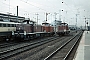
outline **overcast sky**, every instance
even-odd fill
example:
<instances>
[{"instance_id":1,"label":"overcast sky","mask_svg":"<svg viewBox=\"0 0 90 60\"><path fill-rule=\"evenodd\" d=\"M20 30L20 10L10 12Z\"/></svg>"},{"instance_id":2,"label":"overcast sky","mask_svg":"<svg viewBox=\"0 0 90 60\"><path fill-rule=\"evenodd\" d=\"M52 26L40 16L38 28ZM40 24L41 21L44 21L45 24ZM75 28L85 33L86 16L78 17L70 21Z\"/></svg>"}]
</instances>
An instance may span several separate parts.
<instances>
[{"instance_id":1,"label":"overcast sky","mask_svg":"<svg viewBox=\"0 0 90 60\"><path fill-rule=\"evenodd\" d=\"M56 17L58 21L61 17L61 21L64 22L66 22L70 25L75 25L76 23L76 13L77 15L77 25L80 26L84 26L85 24L85 19L84 19L85 17L88 18L90 17L90 0L1 0L0 3L0 13L5 13L9 12L16 15L16 6L20 7L19 8L19 16L23 16L27 18L29 18L35 21L36 21L37 17L36 15L38 12L39 16L38 14L39 23L42 23L45 19L46 21L45 17L46 18L45 14L46 12L49 13L47 18L48 18L48 21L46 22L51 22L55 20L55 13L54 15L55 11L57 13ZM90 20L88 19L87 19L88 21ZM61 11L62 10L64 11Z\"/></svg>"}]
</instances>

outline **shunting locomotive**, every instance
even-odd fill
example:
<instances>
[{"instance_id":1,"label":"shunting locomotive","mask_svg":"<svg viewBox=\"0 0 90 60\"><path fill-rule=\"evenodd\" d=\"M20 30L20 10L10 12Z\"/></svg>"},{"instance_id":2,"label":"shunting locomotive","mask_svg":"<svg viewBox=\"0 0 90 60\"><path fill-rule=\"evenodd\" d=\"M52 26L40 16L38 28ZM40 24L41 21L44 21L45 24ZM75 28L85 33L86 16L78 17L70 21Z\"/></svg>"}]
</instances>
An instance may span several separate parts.
<instances>
[{"instance_id":1,"label":"shunting locomotive","mask_svg":"<svg viewBox=\"0 0 90 60\"><path fill-rule=\"evenodd\" d=\"M12 34L13 38L13 39L17 40L17 39L21 40L19 39L24 40L28 40L40 37L51 36L55 35L54 34L54 27L52 26L48 23L42 23L42 25L36 25L34 21L26 20L27 21L23 21L23 23L19 24L16 25L16 31L12 32L13 36Z\"/></svg>"}]
</instances>

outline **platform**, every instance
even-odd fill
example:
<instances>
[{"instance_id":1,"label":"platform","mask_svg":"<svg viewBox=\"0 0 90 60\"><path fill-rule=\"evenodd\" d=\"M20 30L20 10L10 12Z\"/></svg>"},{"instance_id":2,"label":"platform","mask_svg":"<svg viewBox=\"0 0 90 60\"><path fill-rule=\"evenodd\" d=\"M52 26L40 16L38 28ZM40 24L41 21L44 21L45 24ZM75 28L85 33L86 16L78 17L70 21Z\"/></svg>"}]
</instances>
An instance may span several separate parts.
<instances>
[{"instance_id":1,"label":"platform","mask_svg":"<svg viewBox=\"0 0 90 60\"><path fill-rule=\"evenodd\" d=\"M90 60L90 32L89 30L87 34L87 31L84 31L83 35L78 48L74 58L73 60Z\"/></svg>"}]
</instances>

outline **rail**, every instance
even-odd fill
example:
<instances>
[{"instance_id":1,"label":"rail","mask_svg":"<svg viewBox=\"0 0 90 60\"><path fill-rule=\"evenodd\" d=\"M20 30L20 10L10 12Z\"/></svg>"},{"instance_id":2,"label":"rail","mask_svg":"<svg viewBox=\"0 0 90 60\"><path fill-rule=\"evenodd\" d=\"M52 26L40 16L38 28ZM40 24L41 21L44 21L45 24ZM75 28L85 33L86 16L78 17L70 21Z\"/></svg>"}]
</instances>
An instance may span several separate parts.
<instances>
[{"instance_id":1,"label":"rail","mask_svg":"<svg viewBox=\"0 0 90 60\"><path fill-rule=\"evenodd\" d=\"M44 39L40 41L29 44L15 48L12 48L4 51L0 51L0 60L3 59L5 59L6 58L14 55L28 50L36 47L49 42L54 40L58 38L59 37L55 38L52 37L47 39L44 40ZM12 54L7 54L10 53L13 52ZM19 52L14 52L17 51Z\"/></svg>"},{"instance_id":2,"label":"rail","mask_svg":"<svg viewBox=\"0 0 90 60\"><path fill-rule=\"evenodd\" d=\"M53 54L55 54L64 47L77 36L79 34L76 35L72 38L69 40L64 44L57 49L46 57L45 59L44 57L44 60L48 60L49 59L53 56L55 55ZM76 43L75 41L75 43L68 53L64 58L63 60L67 60L66 59L69 55L70 51L71 53L72 48L74 48L74 46ZM81 33L82 33L82 32L81 31ZM77 38L77 40L78 40L78 39Z\"/></svg>"}]
</instances>

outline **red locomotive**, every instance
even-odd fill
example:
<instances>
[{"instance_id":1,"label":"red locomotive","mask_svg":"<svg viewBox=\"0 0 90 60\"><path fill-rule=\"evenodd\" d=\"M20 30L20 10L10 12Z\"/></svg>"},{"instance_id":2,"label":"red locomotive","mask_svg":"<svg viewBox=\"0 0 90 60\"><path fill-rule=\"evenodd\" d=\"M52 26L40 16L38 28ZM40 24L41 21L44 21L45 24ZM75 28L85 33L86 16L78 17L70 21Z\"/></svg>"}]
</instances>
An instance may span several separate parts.
<instances>
[{"instance_id":1,"label":"red locomotive","mask_svg":"<svg viewBox=\"0 0 90 60\"><path fill-rule=\"evenodd\" d=\"M67 23L60 23L62 24L58 25L56 31L57 29L56 33L60 36L61 35L69 34L70 32L69 28Z\"/></svg>"},{"instance_id":2,"label":"red locomotive","mask_svg":"<svg viewBox=\"0 0 90 60\"><path fill-rule=\"evenodd\" d=\"M51 27L49 23L42 23L42 25L38 25L34 24L35 22L27 20L28 21L23 21L28 23L24 24L26 23L18 24L16 27L16 31L14 33L13 38L21 39L26 40L33 39L39 37L51 36L54 35L54 27L52 25Z\"/></svg>"},{"instance_id":3,"label":"red locomotive","mask_svg":"<svg viewBox=\"0 0 90 60\"><path fill-rule=\"evenodd\" d=\"M21 39L25 40L28 40L33 39L39 37L52 36L55 34L56 31L56 34L60 36L61 35L69 34L70 30L69 32L68 24L66 23L61 23L61 24L56 26L56 27L53 26L48 23L42 23L42 25L36 25L35 22L27 20L23 22L28 22L26 24L24 23L19 24L16 26L16 30L13 34L13 37L18 39L21 40ZM19 38L20 38L20 39L19 39Z\"/></svg>"}]
</instances>

